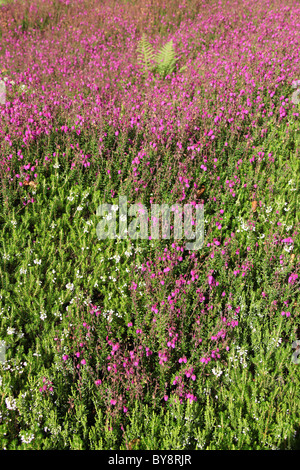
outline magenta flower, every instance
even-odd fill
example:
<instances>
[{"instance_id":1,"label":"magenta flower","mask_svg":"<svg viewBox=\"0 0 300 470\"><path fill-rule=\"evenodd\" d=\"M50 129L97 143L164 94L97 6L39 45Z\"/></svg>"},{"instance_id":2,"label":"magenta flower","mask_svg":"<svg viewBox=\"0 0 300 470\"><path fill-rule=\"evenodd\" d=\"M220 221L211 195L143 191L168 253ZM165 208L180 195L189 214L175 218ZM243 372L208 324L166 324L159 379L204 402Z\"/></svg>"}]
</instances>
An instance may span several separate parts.
<instances>
[{"instance_id":1,"label":"magenta flower","mask_svg":"<svg viewBox=\"0 0 300 470\"><path fill-rule=\"evenodd\" d=\"M298 277L299 276L295 273L292 273L288 280L289 283L294 284L296 280Z\"/></svg>"}]
</instances>

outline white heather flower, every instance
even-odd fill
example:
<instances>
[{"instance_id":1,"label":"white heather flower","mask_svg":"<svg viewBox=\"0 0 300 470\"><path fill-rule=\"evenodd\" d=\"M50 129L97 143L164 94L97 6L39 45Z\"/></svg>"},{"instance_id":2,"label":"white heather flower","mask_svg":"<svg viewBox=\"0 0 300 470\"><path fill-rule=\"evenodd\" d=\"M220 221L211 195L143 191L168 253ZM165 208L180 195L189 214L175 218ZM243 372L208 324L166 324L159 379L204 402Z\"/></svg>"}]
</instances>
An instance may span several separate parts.
<instances>
[{"instance_id":1,"label":"white heather flower","mask_svg":"<svg viewBox=\"0 0 300 470\"><path fill-rule=\"evenodd\" d=\"M78 206L77 209L77 211L79 211L83 210L83 207L82 206Z\"/></svg>"},{"instance_id":2,"label":"white heather flower","mask_svg":"<svg viewBox=\"0 0 300 470\"><path fill-rule=\"evenodd\" d=\"M15 334L15 328L8 327L7 329L7 333L8 335L12 335Z\"/></svg>"},{"instance_id":3,"label":"white heather flower","mask_svg":"<svg viewBox=\"0 0 300 470\"><path fill-rule=\"evenodd\" d=\"M57 163L53 165L53 168L58 169L60 166L61 165Z\"/></svg>"},{"instance_id":4,"label":"white heather flower","mask_svg":"<svg viewBox=\"0 0 300 470\"><path fill-rule=\"evenodd\" d=\"M218 377L224 372L220 370L217 371L217 370L213 368L212 371L213 374Z\"/></svg>"},{"instance_id":5,"label":"white heather flower","mask_svg":"<svg viewBox=\"0 0 300 470\"><path fill-rule=\"evenodd\" d=\"M40 260L36 259L34 261L35 264L39 264L40 266L41 262L41 258Z\"/></svg>"},{"instance_id":6,"label":"white heather flower","mask_svg":"<svg viewBox=\"0 0 300 470\"><path fill-rule=\"evenodd\" d=\"M117 211L118 209L118 205L112 205L111 210L113 211Z\"/></svg>"},{"instance_id":7,"label":"white heather flower","mask_svg":"<svg viewBox=\"0 0 300 470\"><path fill-rule=\"evenodd\" d=\"M66 286L67 289L69 290L73 290L74 289L74 285L72 283L68 283Z\"/></svg>"},{"instance_id":8,"label":"white heather flower","mask_svg":"<svg viewBox=\"0 0 300 470\"><path fill-rule=\"evenodd\" d=\"M47 317L46 313L41 313L40 318L43 320L45 320Z\"/></svg>"},{"instance_id":9,"label":"white heather flower","mask_svg":"<svg viewBox=\"0 0 300 470\"><path fill-rule=\"evenodd\" d=\"M7 409L11 410L15 410L16 408L16 400L10 397L7 397L5 400L6 405Z\"/></svg>"},{"instance_id":10,"label":"white heather flower","mask_svg":"<svg viewBox=\"0 0 300 470\"><path fill-rule=\"evenodd\" d=\"M12 219L11 224L15 226L17 225L17 222L14 220L13 221Z\"/></svg>"},{"instance_id":11,"label":"white heather flower","mask_svg":"<svg viewBox=\"0 0 300 470\"><path fill-rule=\"evenodd\" d=\"M34 438L35 437L34 434L27 433L25 434L21 434L20 432L21 441L26 444L29 444Z\"/></svg>"},{"instance_id":12,"label":"white heather flower","mask_svg":"<svg viewBox=\"0 0 300 470\"><path fill-rule=\"evenodd\" d=\"M10 255L6 254L4 254L3 257L3 259L8 260L10 259Z\"/></svg>"}]
</instances>

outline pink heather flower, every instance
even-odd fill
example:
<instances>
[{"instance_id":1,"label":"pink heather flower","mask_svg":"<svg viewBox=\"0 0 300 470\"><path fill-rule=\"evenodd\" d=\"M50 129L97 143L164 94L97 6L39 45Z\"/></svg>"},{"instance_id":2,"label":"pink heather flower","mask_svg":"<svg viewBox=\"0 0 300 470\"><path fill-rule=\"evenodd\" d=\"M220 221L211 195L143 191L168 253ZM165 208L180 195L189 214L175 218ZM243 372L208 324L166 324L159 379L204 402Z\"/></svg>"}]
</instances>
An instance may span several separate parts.
<instances>
[{"instance_id":1,"label":"pink heather flower","mask_svg":"<svg viewBox=\"0 0 300 470\"><path fill-rule=\"evenodd\" d=\"M281 314L283 317L285 315L285 311L282 311Z\"/></svg>"},{"instance_id":2,"label":"pink heather flower","mask_svg":"<svg viewBox=\"0 0 300 470\"><path fill-rule=\"evenodd\" d=\"M81 362L82 365L85 365L86 363L85 359L82 359Z\"/></svg>"},{"instance_id":3,"label":"pink heather flower","mask_svg":"<svg viewBox=\"0 0 300 470\"><path fill-rule=\"evenodd\" d=\"M288 280L288 282L294 284L294 283L298 277L298 274L295 273L291 274L291 275Z\"/></svg>"},{"instance_id":4,"label":"pink heather flower","mask_svg":"<svg viewBox=\"0 0 300 470\"><path fill-rule=\"evenodd\" d=\"M111 399L110 401L111 405L114 405L118 402L114 399Z\"/></svg>"},{"instance_id":5,"label":"pink heather flower","mask_svg":"<svg viewBox=\"0 0 300 470\"><path fill-rule=\"evenodd\" d=\"M64 362L65 361L68 359L68 355L64 355L63 358Z\"/></svg>"},{"instance_id":6,"label":"pink heather flower","mask_svg":"<svg viewBox=\"0 0 300 470\"><path fill-rule=\"evenodd\" d=\"M290 312L286 312L286 317L289 317L290 316Z\"/></svg>"},{"instance_id":7,"label":"pink heather flower","mask_svg":"<svg viewBox=\"0 0 300 470\"><path fill-rule=\"evenodd\" d=\"M168 400L168 396L166 394L164 397L165 402L166 401Z\"/></svg>"},{"instance_id":8,"label":"pink heather flower","mask_svg":"<svg viewBox=\"0 0 300 470\"><path fill-rule=\"evenodd\" d=\"M130 327L134 326L133 325L132 322L129 322L127 326Z\"/></svg>"},{"instance_id":9,"label":"pink heather flower","mask_svg":"<svg viewBox=\"0 0 300 470\"><path fill-rule=\"evenodd\" d=\"M97 385L101 385L102 383L103 382L99 379L95 381L96 386Z\"/></svg>"},{"instance_id":10,"label":"pink heather flower","mask_svg":"<svg viewBox=\"0 0 300 470\"><path fill-rule=\"evenodd\" d=\"M124 406L123 408L123 412L126 413L127 413L128 409Z\"/></svg>"},{"instance_id":11,"label":"pink heather flower","mask_svg":"<svg viewBox=\"0 0 300 470\"><path fill-rule=\"evenodd\" d=\"M282 240L282 242L287 243L293 243L293 239L290 237L287 238Z\"/></svg>"}]
</instances>

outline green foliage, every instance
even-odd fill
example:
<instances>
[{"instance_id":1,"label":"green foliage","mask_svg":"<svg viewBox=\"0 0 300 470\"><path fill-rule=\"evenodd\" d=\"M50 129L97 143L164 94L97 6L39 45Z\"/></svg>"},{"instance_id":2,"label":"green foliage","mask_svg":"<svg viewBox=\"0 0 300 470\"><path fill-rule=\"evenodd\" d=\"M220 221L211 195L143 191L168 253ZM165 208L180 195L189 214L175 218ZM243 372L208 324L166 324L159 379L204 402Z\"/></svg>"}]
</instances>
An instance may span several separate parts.
<instances>
[{"instance_id":1,"label":"green foliage","mask_svg":"<svg viewBox=\"0 0 300 470\"><path fill-rule=\"evenodd\" d=\"M151 70L154 74L157 72L160 76L164 78L168 75L171 75L175 71L176 67L177 58L175 58L175 53L172 40L166 43L157 54L154 54L153 48L146 39L145 33L143 34L137 49L139 54L138 57L142 62L145 68L146 72ZM179 72L183 71L187 67L183 66ZM154 61L156 64L151 63Z\"/></svg>"},{"instance_id":2,"label":"green foliage","mask_svg":"<svg viewBox=\"0 0 300 470\"><path fill-rule=\"evenodd\" d=\"M194 115L191 129L175 131L167 145L162 114L161 142L154 147L148 120L158 121L148 106L138 125L123 128L109 116L101 128L87 121L83 127L63 112L66 101L52 116L54 128L26 146L15 138L11 146L3 147L3 155L9 155L10 173L6 173L8 160L1 165L0 218L0 338L7 345L0 363L0 448L10 450L164 450L299 449L299 366L292 359L294 341L299 338L299 279L292 284L290 276L299 272L299 143L299 119L290 107L286 119L277 123L278 114L266 90L260 86L261 103L273 110L273 116L253 115L250 105L248 114L231 129L226 121L214 123L220 92L217 86L209 93L207 84L194 88L186 84L189 100L199 99L199 112ZM118 206L118 195L126 195L129 203L142 202L149 210L149 201L171 205L179 200L187 203L195 200L194 183L205 186L205 239L202 249L195 254L184 250L184 240L164 240L98 239L96 229L99 219L97 208L104 202ZM143 34L138 51L146 73L153 72L165 78L177 69L172 39L156 55ZM51 20L44 14L35 16L27 9L20 20L23 32L33 27L39 31L58 22L62 10ZM15 106L32 90L9 83L9 98ZM24 178L24 164L37 160L38 176L28 184ZM274 97L275 104L291 92L287 85L278 83ZM179 98L170 99L170 104L177 107L179 121L186 121ZM126 120L128 116L127 103L110 108ZM208 33L207 42L218 39L219 29L214 26ZM243 86L242 78L232 81L235 93ZM92 99L92 87L82 91L83 99ZM83 167L81 156L91 156L90 167ZM242 95L238 109L248 106L247 95ZM217 139L211 141L209 128L218 129ZM36 114L43 111L42 103L36 103ZM201 106L209 113L205 118L200 113ZM61 127L66 125L73 131L64 132ZM253 130L251 147L247 137ZM281 241L293 237L293 244ZM216 282L207 282L210 273ZM24 161L18 160L21 149Z\"/></svg>"}]
</instances>

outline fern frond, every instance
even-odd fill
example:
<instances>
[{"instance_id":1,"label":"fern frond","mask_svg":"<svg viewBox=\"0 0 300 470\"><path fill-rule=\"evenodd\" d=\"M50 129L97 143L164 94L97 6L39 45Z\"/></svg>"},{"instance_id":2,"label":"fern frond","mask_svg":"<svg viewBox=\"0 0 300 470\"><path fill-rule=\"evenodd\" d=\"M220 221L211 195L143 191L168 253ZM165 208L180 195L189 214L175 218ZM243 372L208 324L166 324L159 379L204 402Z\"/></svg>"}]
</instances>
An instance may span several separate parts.
<instances>
[{"instance_id":1,"label":"fern frond","mask_svg":"<svg viewBox=\"0 0 300 470\"><path fill-rule=\"evenodd\" d=\"M146 39L145 34L143 34L140 42L137 48L138 52L138 57L142 62L146 70L152 70L154 66L151 64L151 60L154 60L154 52L151 45L150 45Z\"/></svg>"},{"instance_id":2,"label":"fern frond","mask_svg":"<svg viewBox=\"0 0 300 470\"><path fill-rule=\"evenodd\" d=\"M173 40L170 40L169 42L164 45L162 49L158 52L154 58L157 64L157 68L160 74L161 74L165 76L171 73L175 70L175 66L176 62L178 59L175 58L175 52L173 46Z\"/></svg>"}]
</instances>

